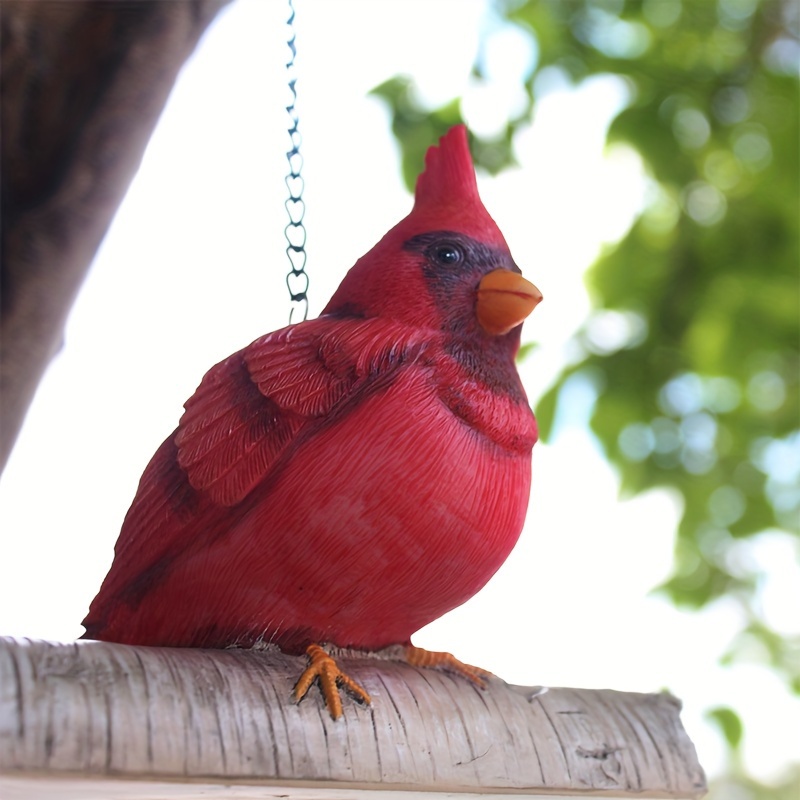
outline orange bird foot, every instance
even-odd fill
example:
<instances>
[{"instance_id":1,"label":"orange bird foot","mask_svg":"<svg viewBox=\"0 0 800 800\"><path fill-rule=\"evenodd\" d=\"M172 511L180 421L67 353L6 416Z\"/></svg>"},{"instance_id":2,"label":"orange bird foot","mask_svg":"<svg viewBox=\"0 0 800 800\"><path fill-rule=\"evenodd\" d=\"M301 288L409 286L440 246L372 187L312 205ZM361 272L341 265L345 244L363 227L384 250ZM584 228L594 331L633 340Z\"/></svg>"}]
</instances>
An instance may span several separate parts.
<instances>
[{"instance_id":1,"label":"orange bird foot","mask_svg":"<svg viewBox=\"0 0 800 800\"><path fill-rule=\"evenodd\" d=\"M468 679L482 689L486 689L486 679L493 674L484 669L463 663L448 652L429 651L412 645L407 645L404 653L406 662L413 666L428 668L436 668L456 673Z\"/></svg>"},{"instance_id":2,"label":"orange bird foot","mask_svg":"<svg viewBox=\"0 0 800 800\"><path fill-rule=\"evenodd\" d=\"M318 645L312 643L306 650L310 663L298 680L293 690L294 701L299 702L307 693L314 681L318 679L326 705L334 721L342 716L343 709L339 691L339 684L347 690L360 702L371 705L371 698L365 690L338 667L335 660Z\"/></svg>"}]
</instances>

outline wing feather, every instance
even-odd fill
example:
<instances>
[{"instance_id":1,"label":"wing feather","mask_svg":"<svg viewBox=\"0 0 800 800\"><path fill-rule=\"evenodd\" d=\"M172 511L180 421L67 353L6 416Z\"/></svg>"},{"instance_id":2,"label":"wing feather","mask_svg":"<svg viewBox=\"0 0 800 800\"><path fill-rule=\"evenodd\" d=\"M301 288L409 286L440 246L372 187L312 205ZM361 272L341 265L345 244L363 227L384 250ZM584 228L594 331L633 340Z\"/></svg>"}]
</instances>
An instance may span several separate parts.
<instances>
[{"instance_id":1,"label":"wing feather","mask_svg":"<svg viewBox=\"0 0 800 800\"><path fill-rule=\"evenodd\" d=\"M243 498L262 478L304 422L301 416L281 409L271 398L264 396L251 378L243 355L241 351L210 370L195 393L186 404L175 440L178 448L177 460L195 491L206 492L214 502L226 506L233 505Z\"/></svg>"},{"instance_id":2,"label":"wing feather","mask_svg":"<svg viewBox=\"0 0 800 800\"><path fill-rule=\"evenodd\" d=\"M229 507L241 501L267 474L304 426L313 420L329 415L336 407L358 395L361 387L379 375L385 375L425 346L411 341L411 332L394 322L376 319L359 321L322 318L264 336L210 370L188 402L176 436L179 463L194 490L206 493L216 503Z\"/></svg>"}]
</instances>

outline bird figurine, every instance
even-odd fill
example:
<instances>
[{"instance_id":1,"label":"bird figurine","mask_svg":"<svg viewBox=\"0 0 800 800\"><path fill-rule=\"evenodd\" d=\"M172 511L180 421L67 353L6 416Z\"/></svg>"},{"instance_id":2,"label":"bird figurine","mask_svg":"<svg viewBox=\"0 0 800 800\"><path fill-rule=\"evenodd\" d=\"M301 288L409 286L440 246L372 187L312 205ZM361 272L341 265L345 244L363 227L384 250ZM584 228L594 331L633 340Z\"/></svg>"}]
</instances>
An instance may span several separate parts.
<instances>
[{"instance_id":1,"label":"bird figurine","mask_svg":"<svg viewBox=\"0 0 800 800\"><path fill-rule=\"evenodd\" d=\"M293 690L298 702L317 679L332 717L342 715L340 685L367 704L370 695L341 670L324 646L374 651L393 646L409 664L452 670L482 686L486 673L451 656L414 647L411 634L477 594L505 560L519 537L527 510L536 424L515 366L522 323L541 299L539 289L523 278L500 231L480 200L465 127L457 125L427 152L412 211L350 269L320 316L265 335L210 369L186 405L179 423L146 467L116 543L114 561L84 621L85 638L139 645L221 648L272 643L288 654L307 654L310 663Z\"/></svg>"}]
</instances>

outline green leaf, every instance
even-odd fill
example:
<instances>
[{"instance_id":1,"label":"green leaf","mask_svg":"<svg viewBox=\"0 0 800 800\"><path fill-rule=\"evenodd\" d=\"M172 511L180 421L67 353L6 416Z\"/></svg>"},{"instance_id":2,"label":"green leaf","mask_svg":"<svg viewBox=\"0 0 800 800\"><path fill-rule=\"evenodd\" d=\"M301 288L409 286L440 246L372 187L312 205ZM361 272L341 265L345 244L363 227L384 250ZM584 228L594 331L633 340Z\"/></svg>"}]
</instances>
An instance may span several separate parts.
<instances>
[{"instance_id":1,"label":"green leaf","mask_svg":"<svg viewBox=\"0 0 800 800\"><path fill-rule=\"evenodd\" d=\"M521 345L517 354L516 359L517 362L520 363L526 359L539 345L537 342L528 342Z\"/></svg>"},{"instance_id":2,"label":"green leaf","mask_svg":"<svg viewBox=\"0 0 800 800\"><path fill-rule=\"evenodd\" d=\"M721 706L713 708L706 712L706 718L715 723L722 733L726 741L734 752L738 750L741 744L743 733L743 725L741 719L737 713L730 708Z\"/></svg>"}]
</instances>

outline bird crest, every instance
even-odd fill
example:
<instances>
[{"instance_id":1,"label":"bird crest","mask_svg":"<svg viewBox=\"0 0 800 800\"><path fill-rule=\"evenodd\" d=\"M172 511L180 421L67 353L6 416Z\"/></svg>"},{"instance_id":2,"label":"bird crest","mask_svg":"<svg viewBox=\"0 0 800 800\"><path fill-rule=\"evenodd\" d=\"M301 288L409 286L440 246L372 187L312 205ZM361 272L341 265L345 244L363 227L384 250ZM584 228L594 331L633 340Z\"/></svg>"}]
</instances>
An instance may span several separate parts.
<instances>
[{"instance_id":1,"label":"bird crest","mask_svg":"<svg viewBox=\"0 0 800 800\"><path fill-rule=\"evenodd\" d=\"M441 138L439 144L430 147L426 153L424 170L418 177L415 190L415 201L413 209L407 220L408 227L421 227L420 222L429 229L458 230L501 246L506 246L504 238L480 199L473 161L469 149L467 130L464 125L455 125Z\"/></svg>"},{"instance_id":2,"label":"bird crest","mask_svg":"<svg viewBox=\"0 0 800 800\"><path fill-rule=\"evenodd\" d=\"M434 208L455 204L476 203L482 206L479 196L474 167L468 144L467 130L464 125L457 125L449 130L440 140L439 146L430 146L426 154L424 171L418 176L415 192L415 211L425 208Z\"/></svg>"}]
</instances>

